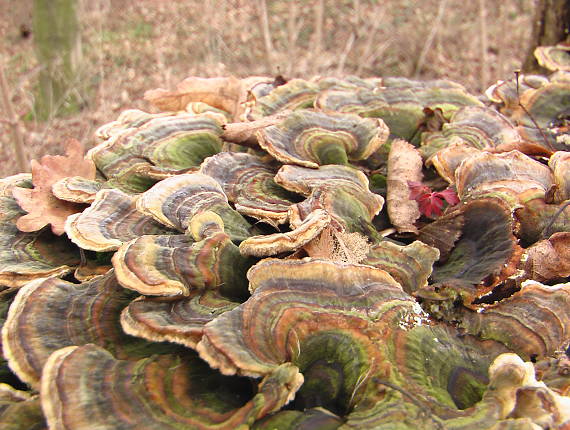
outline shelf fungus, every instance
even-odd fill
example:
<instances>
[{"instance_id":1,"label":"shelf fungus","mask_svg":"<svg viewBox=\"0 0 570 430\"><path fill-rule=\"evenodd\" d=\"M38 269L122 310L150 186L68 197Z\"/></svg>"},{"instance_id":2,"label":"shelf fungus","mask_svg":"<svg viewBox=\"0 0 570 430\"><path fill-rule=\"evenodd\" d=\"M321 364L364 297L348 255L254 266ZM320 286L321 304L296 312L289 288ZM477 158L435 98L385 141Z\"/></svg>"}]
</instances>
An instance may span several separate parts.
<instances>
[{"instance_id":1,"label":"shelf fungus","mask_svg":"<svg viewBox=\"0 0 570 430\"><path fill-rule=\"evenodd\" d=\"M108 274L80 284L75 284L55 278L34 280L18 291L2 329L2 340L3 352L10 367L22 381L38 388L43 366L51 353L66 346L93 343L106 347L120 358L138 358L163 351L173 350L169 345L152 344L142 339L128 336L122 331L119 320L121 311L135 296L128 290L123 289L118 283L113 273Z\"/></svg>"},{"instance_id":2,"label":"shelf fungus","mask_svg":"<svg viewBox=\"0 0 570 430\"><path fill-rule=\"evenodd\" d=\"M123 311L121 315L121 325L126 333L156 342L168 341L181 344L191 348L195 347L202 337L204 326L222 314L238 306L240 302L235 299L230 299L224 296L217 290L193 290L189 297L141 297L131 302Z\"/></svg>"},{"instance_id":3,"label":"shelf fungus","mask_svg":"<svg viewBox=\"0 0 570 430\"><path fill-rule=\"evenodd\" d=\"M320 166L317 170L298 166L286 165L280 169L275 177L275 181L288 190L307 196L306 200L292 206L289 211L290 224L294 228L300 225L309 215L318 209L323 209L332 217L331 225L339 231L360 232L366 235L375 230L371 225L371 221L382 209L384 200L380 195L370 192L368 186L368 178L360 171L352 167L335 165Z\"/></svg>"},{"instance_id":4,"label":"shelf fungus","mask_svg":"<svg viewBox=\"0 0 570 430\"><path fill-rule=\"evenodd\" d=\"M143 213L148 215L168 227L183 232L187 230L191 218L200 213L207 211L216 213L222 219L225 232L229 234L232 239L239 242L252 235L255 230L244 217L231 207L223 190L216 180L209 176L197 173L179 175L163 180L141 195L137 202L137 208Z\"/></svg>"},{"instance_id":5,"label":"shelf fungus","mask_svg":"<svg viewBox=\"0 0 570 430\"><path fill-rule=\"evenodd\" d=\"M160 114L136 123L136 126L126 128L90 150L88 155L95 163L98 169L112 185L130 192L143 192L158 181L181 172L196 170L204 159L220 151L222 146L221 133L221 124L207 115L182 114L166 116Z\"/></svg>"},{"instance_id":6,"label":"shelf fungus","mask_svg":"<svg viewBox=\"0 0 570 430\"><path fill-rule=\"evenodd\" d=\"M460 325L466 332L471 333L483 339L490 339L500 342L525 359L541 359L552 355L557 351L567 347L570 327L570 284L544 285L535 281L526 281L518 292L491 305L487 305L478 311L465 310L456 316Z\"/></svg>"},{"instance_id":7,"label":"shelf fungus","mask_svg":"<svg viewBox=\"0 0 570 430\"><path fill-rule=\"evenodd\" d=\"M347 114L316 112L305 110L291 113L279 124L267 127L257 132L260 146L281 162L313 168L326 164L335 164L346 165L350 161L362 160L367 158L386 142L388 135L388 129L382 120L370 118L362 118L356 115Z\"/></svg>"},{"instance_id":8,"label":"shelf fungus","mask_svg":"<svg viewBox=\"0 0 570 430\"><path fill-rule=\"evenodd\" d=\"M439 259L439 250L428 245L420 241L415 241L408 245L404 246L385 240L372 247L366 256L360 263L382 269L389 273L402 287L408 294L412 294L423 287L427 286L429 276L431 275L434 263Z\"/></svg>"},{"instance_id":9,"label":"shelf fungus","mask_svg":"<svg viewBox=\"0 0 570 430\"><path fill-rule=\"evenodd\" d=\"M520 96L528 91L532 91L541 87L549 83L549 77L538 75L533 75L517 74L514 78L504 81L499 81L488 88L485 93L486 97L492 102L498 105L501 112L508 117L512 114L514 110L519 108Z\"/></svg>"},{"instance_id":10,"label":"shelf fungus","mask_svg":"<svg viewBox=\"0 0 570 430\"><path fill-rule=\"evenodd\" d=\"M517 236L527 244L531 244L541 240L546 239L556 232L570 232L570 206L567 205L567 201L559 204L549 204L545 202L544 198L530 198L522 202L522 206L515 211L515 215L519 225L516 231Z\"/></svg>"},{"instance_id":11,"label":"shelf fungus","mask_svg":"<svg viewBox=\"0 0 570 430\"><path fill-rule=\"evenodd\" d=\"M247 429L256 420L281 408L289 402L303 380L296 367L289 364L278 366L259 383L256 392L252 392L252 381L245 378L223 376L211 369L192 353L156 356L135 361L116 360L109 352L95 345L65 347L51 355L45 367L41 388L41 402L50 429L86 430L94 428L120 430L134 429L149 430L160 428L187 428L205 430L216 428L222 430ZM89 385L82 384L89 379Z\"/></svg>"},{"instance_id":12,"label":"shelf fungus","mask_svg":"<svg viewBox=\"0 0 570 430\"><path fill-rule=\"evenodd\" d=\"M555 46L541 46L536 48L534 54L539 64L544 67L552 71L563 71L570 72L570 45L560 44Z\"/></svg>"},{"instance_id":13,"label":"shelf fungus","mask_svg":"<svg viewBox=\"0 0 570 430\"><path fill-rule=\"evenodd\" d=\"M89 179L79 176L74 176L70 177L64 178L52 184L52 192L54 196L61 200L77 203L90 204L93 202L98 191L106 187L105 186L104 182Z\"/></svg>"},{"instance_id":14,"label":"shelf fungus","mask_svg":"<svg viewBox=\"0 0 570 430\"><path fill-rule=\"evenodd\" d=\"M192 291L219 288L222 293L230 297L241 298L247 295L247 285L245 281L245 273L253 262L240 254L239 250L226 233L219 231L197 241L186 235L163 236L159 235L145 235L124 244L118 250L113 257L113 263L119 282L125 287L146 295L189 295Z\"/></svg>"},{"instance_id":15,"label":"shelf fungus","mask_svg":"<svg viewBox=\"0 0 570 430\"><path fill-rule=\"evenodd\" d=\"M22 232L17 227L17 220L25 213L11 195L11 190L17 185L21 186L27 183L26 179L18 178L7 178L1 181L0 186L4 188L0 200L0 285L10 287L20 287L35 279L56 276L63 276L73 271L80 262L79 250L64 237L55 235L48 229L31 232Z\"/></svg>"},{"instance_id":16,"label":"shelf fungus","mask_svg":"<svg viewBox=\"0 0 570 430\"><path fill-rule=\"evenodd\" d=\"M288 82L273 89L267 94L257 98L251 108L246 111L245 115L248 120L257 120L264 117L272 115L285 110L292 110L308 108L312 108L316 98L321 89L318 83L307 81L300 79L293 79Z\"/></svg>"},{"instance_id":17,"label":"shelf fungus","mask_svg":"<svg viewBox=\"0 0 570 430\"><path fill-rule=\"evenodd\" d=\"M462 201L486 197L497 197L502 199L510 205L513 209L520 206L522 194L527 198L531 195L537 198L543 198L554 183L554 177L551 170L543 164L515 150L510 152L495 154L483 151L464 160L455 171L457 193Z\"/></svg>"},{"instance_id":18,"label":"shelf fungus","mask_svg":"<svg viewBox=\"0 0 570 430\"><path fill-rule=\"evenodd\" d=\"M93 203L81 213L68 217L66 224L66 232L71 241L84 249L102 252L116 250L124 243L145 234L173 234L174 232L138 210L136 206L137 198L116 189L105 189L98 192Z\"/></svg>"},{"instance_id":19,"label":"shelf fungus","mask_svg":"<svg viewBox=\"0 0 570 430\"><path fill-rule=\"evenodd\" d=\"M286 190L274 181L276 170L267 165L262 159L252 154L244 153L222 152L206 159L201 165L200 172L213 178L220 184L229 201L233 202L238 212L274 226L285 223L288 218L289 207L298 200L298 196Z\"/></svg>"},{"instance_id":20,"label":"shelf fungus","mask_svg":"<svg viewBox=\"0 0 570 430\"><path fill-rule=\"evenodd\" d=\"M569 81L551 82L535 90L529 90L520 96L520 105L514 109L511 118L519 124L518 130L523 139L543 146L547 154L551 154L558 150L567 150L569 146L560 138L567 134L567 129L564 125L568 118L568 99L570 95L570 79Z\"/></svg>"},{"instance_id":21,"label":"shelf fungus","mask_svg":"<svg viewBox=\"0 0 570 430\"><path fill-rule=\"evenodd\" d=\"M382 349L379 344L382 333L381 327L388 326L414 307L414 302L385 271L367 266L320 260L288 260L266 259L254 266L248 273L252 295L245 303L222 315L206 325L202 339L197 347L198 352L212 367L217 368L224 374L239 374L257 377L271 373L278 366L289 361L297 365L303 373L315 371L313 383L318 385L317 375L331 373L331 379L321 388L330 390L338 383L337 392L347 402L360 377L365 373L365 367L371 366L382 375ZM305 382L311 385L306 376Z\"/></svg>"},{"instance_id":22,"label":"shelf fungus","mask_svg":"<svg viewBox=\"0 0 570 430\"><path fill-rule=\"evenodd\" d=\"M452 113L463 106L482 106L481 102L475 97L466 92L460 85L441 80L424 82L395 80L393 83L383 82L384 86L373 89L343 90L331 89L320 94L315 103L316 108L326 111L333 111L347 113L355 113L363 117L378 118L382 119L388 127L391 136L403 139L417 145L420 138L422 124L426 121L426 107L431 110L440 109L444 117L449 119Z\"/></svg>"},{"instance_id":23,"label":"shelf fungus","mask_svg":"<svg viewBox=\"0 0 570 430\"><path fill-rule=\"evenodd\" d=\"M438 430L570 429L570 197L568 145L569 72L559 71L549 77L517 75L517 81L500 82L486 91L493 103L487 106L458 84L446 80L420 81L403 78L318 77L308 80L276 78L188 78L173 91L157 90L146 95L163 113L128 110L96 132L102 141L85 156L74 140L63 158L44 158L31 172L0 180L0 352L0 428L69 430L200 429L236 430L367 429ZM75 210L59 212L60 202Z\"/></svg>"},{"instance_id":24,"label":"shelf fungus","mask_svg":"<svg viewBox=\"0 0 570 430\"><path fill-rule=\"evenodd\" d=\"M556 151L550 158L548 164L552 171L554 176L555 187L552 198L553 202L559 203L564 201L570 199L570 152L564 151Z\"/></svg>"},{"instance_id":25,"label":"shelf fungus","mask_svg":"<svg viewBox=\"0 0 570 430\"><path fill-rule=\"evenodd\" d=\"M47 427L38 396L32 396L29 392L17 390L6 384L0 382L0 427L6 430L46 430Z\"/></svg>"},{"instance_id":26,"label":"shelf fungus","mask_svg":"<svg viewBox=\"0 0 570 430\"><path fill-rule=\"evenodd\" d=\"M283 233L255 236L249 238L240 243L239 247L240 251L243 255L250 255L260 257L271 256L286 252L292 252L302 247L317 237L331 222L331 218L326 210L316 209L310 213L291 231Z\"/></svg>"},{"instance_id":27,"label":"shelf fungus","mask_svg":"<svg viewBox=\"0 0 570 430\"><path fill-rule=\"evenodd\" d=\"M64 225L68 216L82 211L86 207L73 201L62 200L53 194L52 186L60 180L72 175L94 180L96 173L95 164L90 160L83 157L83 145L77 140L69 139L66 145L66 154L62 156L55 156L45 155L40 161L32 160L31 164L33 188L22 188L16 186L12 188L12 195L17 200L20 207L28 213L19 217L16 223L19 230L26 232L38 231L49 225L53 233L59 236L64 233Z\"/></svg>"},{"instance_id":28,"label":"shelf fungus","mask_svg":"<svg viewBox=\"0 0 570 430\"><path fill-rule=\"evenodd\" d=\"M477 106L467 106L459 109L454 113L449 122L442 125L442 130L429 133L422 134L421 153L427 159L441 149L446 147L452 143L462 143L470 147L495 152L503 152L510 151L515 149L528 154L545 154L544 148L539 145L534 145L523 140L517 129L509 119L497 111L487 107Z\"/></svg>"},{"instance_id":29,"label":"shelf fungus","mask_svg":"<svg viewBox=\"0 0 570 430\"><path fill-rule=\"evenodd\" d=\"M441 265L435 265L431 276L432 284L428 287L417 292L418 296L440 300L454 300L458 297L462 298L464 305L470 306L473 300L491 291L493 287L515 272L523 250L517 244L516 239L513 234L513 221L510 209L499 199L478 199L462 205L441 218L448 219L459 217L463 218L460 237L449 251L447 258ZM440 235L446 235L446 223L440 223ZM430 231L431 236L438 236L437 227Z\"/></svg>"}]
</instances>

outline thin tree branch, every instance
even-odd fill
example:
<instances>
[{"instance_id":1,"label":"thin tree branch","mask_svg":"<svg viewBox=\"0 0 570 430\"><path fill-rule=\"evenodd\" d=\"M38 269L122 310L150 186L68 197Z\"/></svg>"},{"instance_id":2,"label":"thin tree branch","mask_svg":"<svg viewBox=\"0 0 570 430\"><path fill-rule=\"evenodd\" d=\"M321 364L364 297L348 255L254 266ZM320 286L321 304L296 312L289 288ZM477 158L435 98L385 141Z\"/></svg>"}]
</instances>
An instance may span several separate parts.
<instances>
[{"instance_id":1,"label":"thin tree branch","mask_svg":"<svg viewBox=\"0 0 570 430\"><path fill-rule=\"evenodd\" d=\"M15 113L11 101L7 82L5 77L3 59L0 63L0 90L5 112L8 118L8 121L12 130L13 138L13 146L16 158L17 167L20 172L24 172L27 171L28 164L23 151L24 144L24 140L19 128L18 118Z\"/></svg>"},{"instance_id":2,"label":"thin tree branch","mask_svg":"<svg viewBox=\"0 0 570 430\"><path fill-rule=\"evenodd\" d=\"M418 77L424 65L427 55L431 48L436 35L441 25L441 22L445 13L447 2L447 0L441 0L439 4L438 11L436 18L433 24L429 35L423 47L418 60L414 74L414 77Z\"/></svg>"},{"instance_id":3,"label":"thin tree branch","mask_svg":"<svg viewBox=\"0 0 570 430\"><path fill-rule=\"evenodd\" d=\"M261 28L263 36L266 53L266 59L268 67L268 72L272 72L272 70L275 66L272 60L274 51L272 41L269 25L269 20L268 15L267 4L266 0L258 0L258 6Z\"/></svg>"}]
</instances>

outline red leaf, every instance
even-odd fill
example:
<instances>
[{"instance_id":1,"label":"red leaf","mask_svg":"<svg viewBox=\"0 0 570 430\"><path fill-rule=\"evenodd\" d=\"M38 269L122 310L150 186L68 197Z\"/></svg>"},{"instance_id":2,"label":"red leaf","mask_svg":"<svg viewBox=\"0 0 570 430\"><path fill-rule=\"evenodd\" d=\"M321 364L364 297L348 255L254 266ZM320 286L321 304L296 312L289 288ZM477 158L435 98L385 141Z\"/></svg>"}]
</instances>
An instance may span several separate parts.
<instances>
[{"instance_id":1,"label":"red leaf","mask_svg":"<svg viewBox=\"0 0 570 430\"><path fill-rule=\"evenodd\" d=\"M421 213L427 217L431 218L435 215L438 216L442 214L443 200L434 193L430 193L424 195L417 200L419 204L419 208Z\"/></svg>"},{"instance_id":2,"label":"red leaf","mask_svg":"<svg viewBox=\"0 0 570 430\"><path fill-rule=\"evenodd\" d=\"M423 195L431 193L432 190L427 186L419 182L412 181L408 181L408 186L410 190L410 192L409 199L419 201L417 200L423 196Z\"/></svg>"},{"instance_id":3,"label":"red leaf","mask_svg":"<svg viewBox=\"0 0 570 430\"><path fill-rule=\"evenodd\" d=\"M460 200L459 199L456 192L451 188L448 188L444 190L443 191L434 193L436 195L442 198L451 206L458 204Z\"/></svg>"}]
</instances>

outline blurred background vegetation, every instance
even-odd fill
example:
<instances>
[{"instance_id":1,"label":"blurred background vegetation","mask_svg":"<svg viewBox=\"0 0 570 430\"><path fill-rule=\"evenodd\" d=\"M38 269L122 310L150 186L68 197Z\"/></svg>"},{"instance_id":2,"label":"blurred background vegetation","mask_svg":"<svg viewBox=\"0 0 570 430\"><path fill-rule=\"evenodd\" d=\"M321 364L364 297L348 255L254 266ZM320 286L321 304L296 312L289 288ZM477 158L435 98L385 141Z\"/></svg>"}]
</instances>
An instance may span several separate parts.
<instances>
[{"instance_id":1,"label":"blurred background vegetation","mask_svg":"<svg viewBox=\"0 0 570 430\"><path fill-rule=\"evenodd\" d=\"M358 75L363 77L378 76L406 76L424 79L447 78L463 84L473 93L480 93L496 80L510 78L521 65L529 48L536 2L532 0L478 1L464 2L457 0L87 0L75 0L81 61L74 61L75 74L68 93L73 96L73 102L60 118L42 113L38 107L39 87L45 68L39 61L33 38L42 36L33 17L34 4L41 0L0 0L1 63L6 76L7 98L13 112L13 118L2 110L0 125L0 176L19 172L12 144L18 133L28 160L49 153L61 153L65 137L77 138L90 148L95 142L92 134L97 127L116 118L121 111L128 108L151 109L143 99L144 91L155 87L171 88L187 76L254 75L282 75L287 79L297 77ZM47 28L48 38L57 32ZM56 3L70 0L52 0Z\"/></svg>"}]
</instances>

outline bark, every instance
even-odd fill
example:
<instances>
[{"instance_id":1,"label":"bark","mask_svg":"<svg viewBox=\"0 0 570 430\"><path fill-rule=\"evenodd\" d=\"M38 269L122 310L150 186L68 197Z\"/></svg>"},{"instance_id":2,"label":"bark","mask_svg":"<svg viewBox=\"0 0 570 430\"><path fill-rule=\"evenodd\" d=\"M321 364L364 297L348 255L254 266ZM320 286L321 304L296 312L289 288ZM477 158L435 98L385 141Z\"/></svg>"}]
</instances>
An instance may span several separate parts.
<instances>
[{"instance_id":1,"label":"bark","mask_svg":"<svg viewBox=\"0 0 570 430\"><path fill-rule=\"evenodd\" d=\"M537 4L533 23L534 21L530 45L524 62L522 68L525 73L543 73L546 71L540 67L534 56L534 50L539 46L551 46L563 41L570 40L570 0L539 0Z\"/></svg>"},{"instance_id":2,"label":"bark","mask_svg":"<svg viewBox=\"0 0 570 430\"><path fill-rule=\"evenodd\" d=\"M77 0L34 0L33 23L34 44L38 62L41 67L35 105L35 114L38 119L45 120L57 115L71 113L77 111L82 103L80 79L78 71L81 58L81 43L77 10Z\"/></svg>"}]
</instances>

